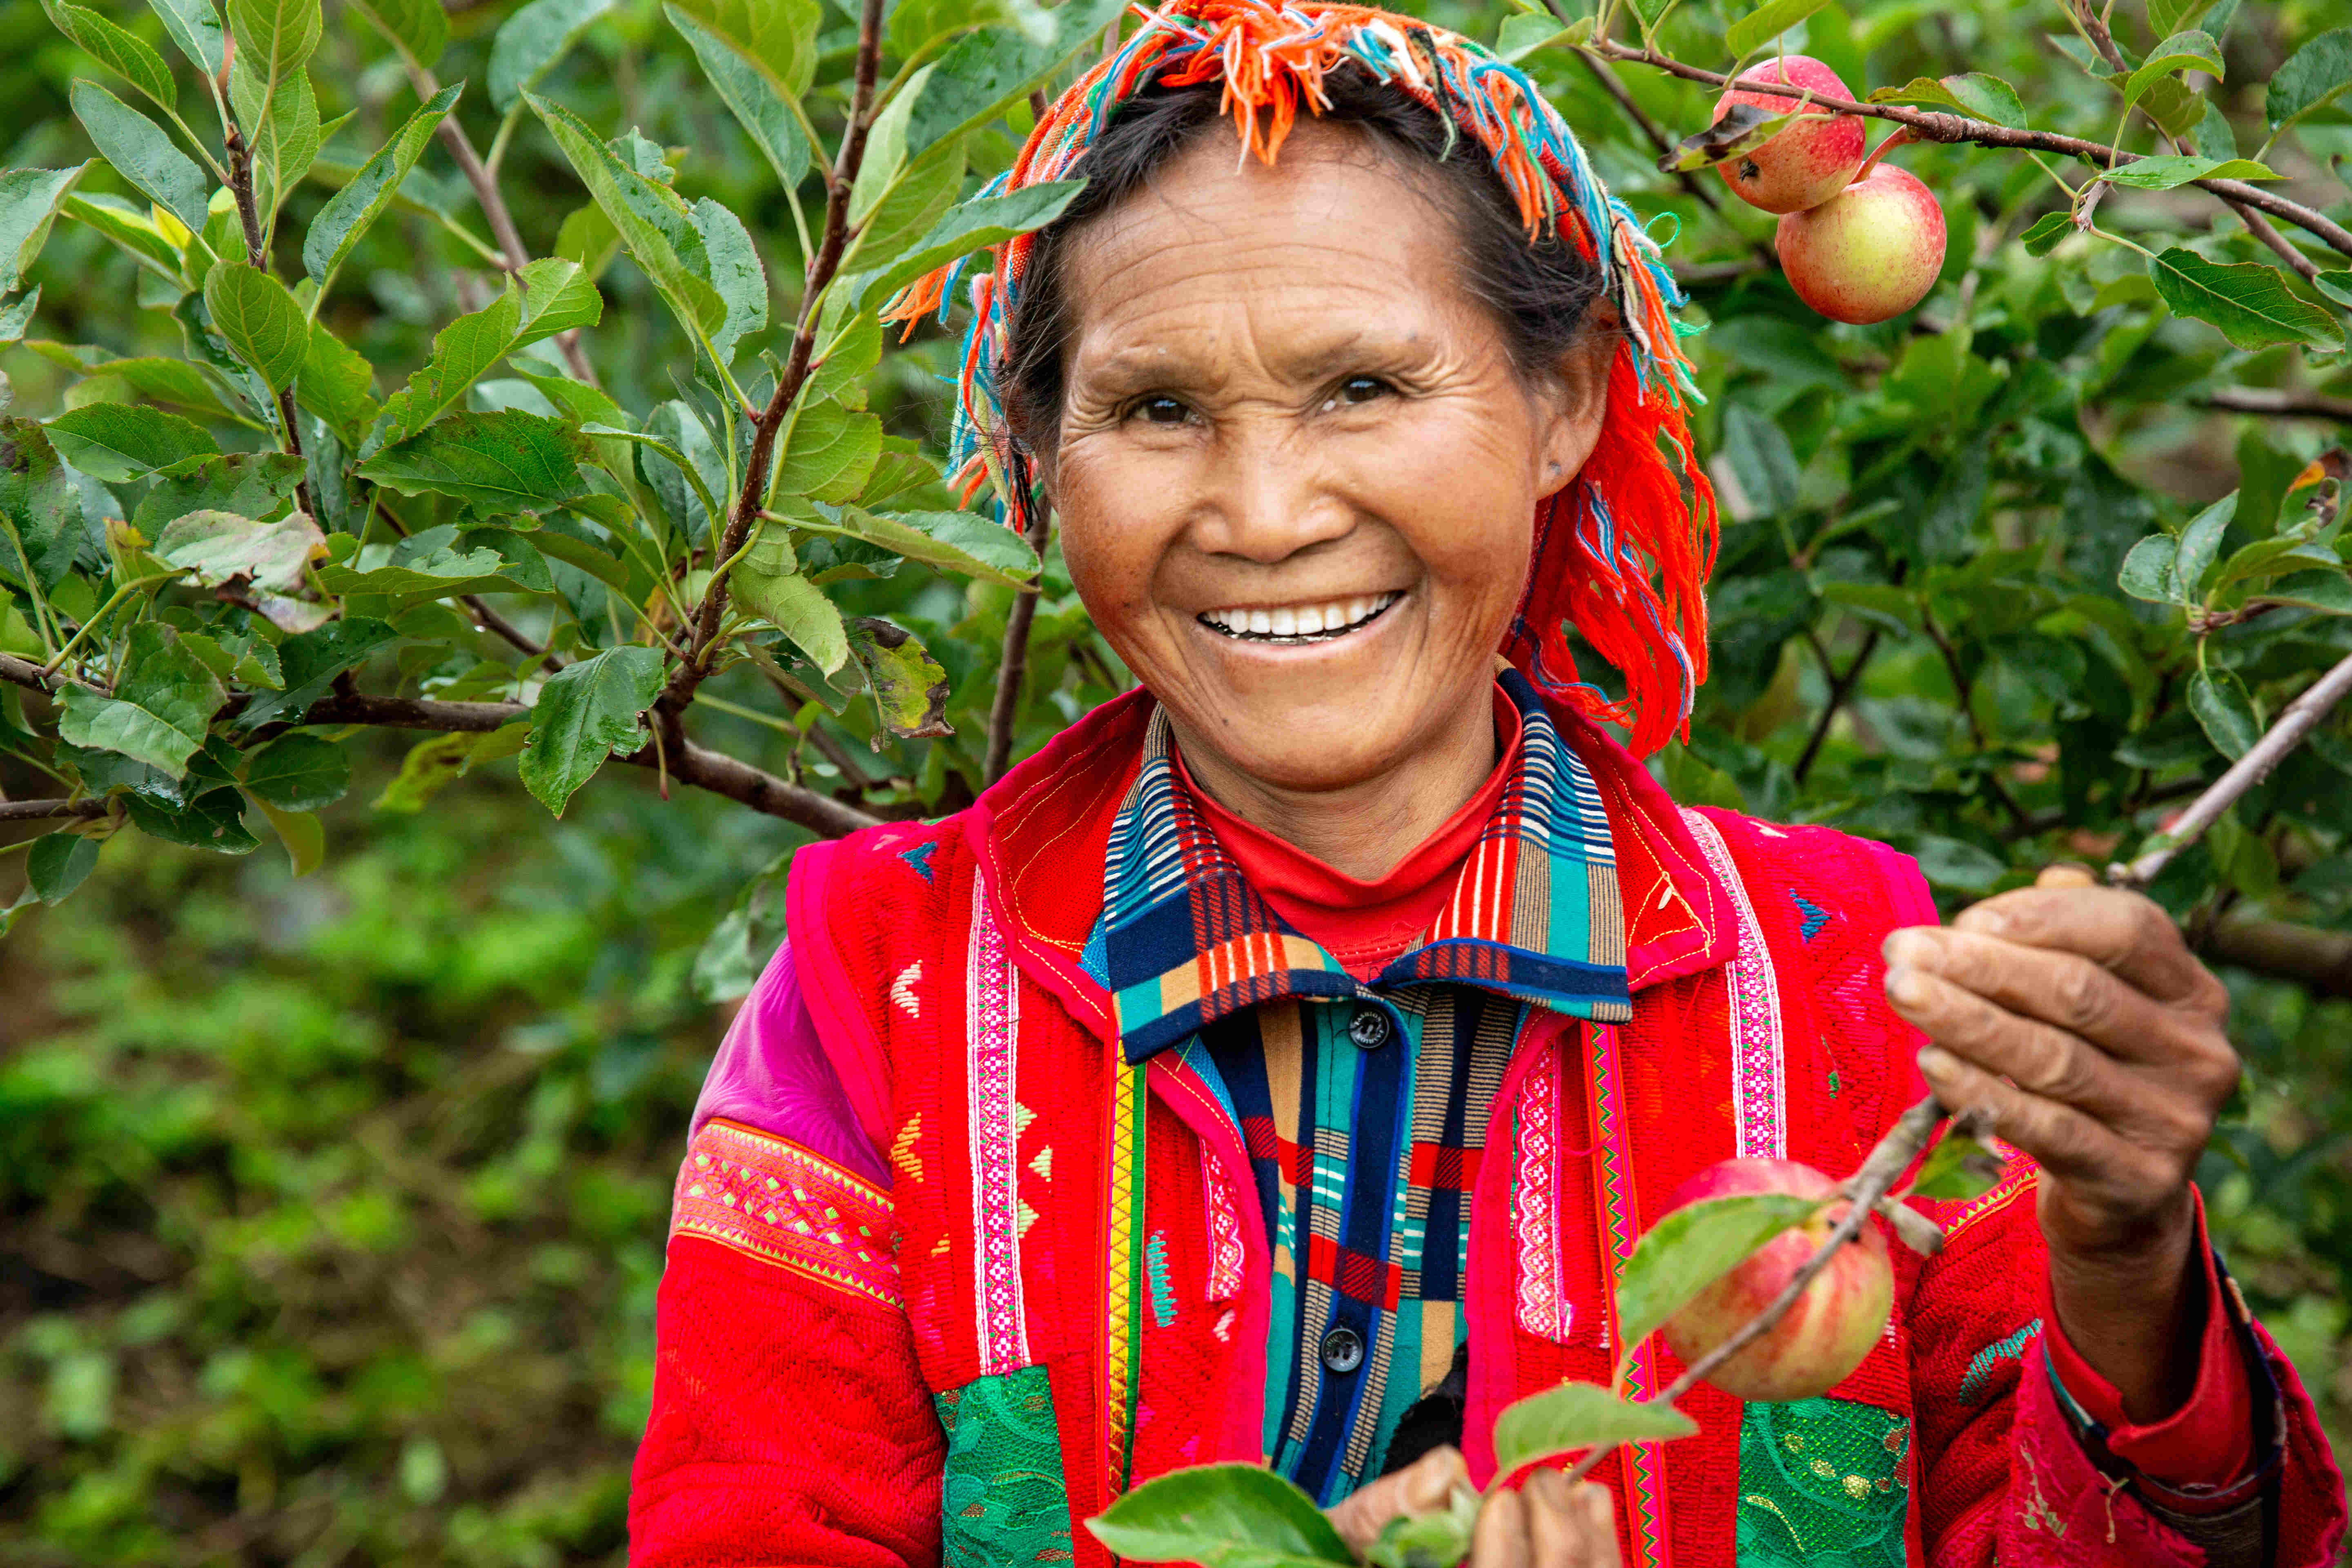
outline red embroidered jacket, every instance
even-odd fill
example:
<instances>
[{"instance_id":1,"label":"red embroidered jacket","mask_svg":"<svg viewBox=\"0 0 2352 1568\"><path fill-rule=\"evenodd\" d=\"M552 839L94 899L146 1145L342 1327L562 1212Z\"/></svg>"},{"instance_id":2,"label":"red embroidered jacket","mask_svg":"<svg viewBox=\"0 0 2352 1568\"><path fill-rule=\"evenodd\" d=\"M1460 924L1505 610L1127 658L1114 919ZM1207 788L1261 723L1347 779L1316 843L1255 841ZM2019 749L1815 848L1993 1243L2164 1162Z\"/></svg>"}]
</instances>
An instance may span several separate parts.
<instances>
[{"instance_id":1,"label":"red embroidered jacket","mask_svg":"<svg viewBox=\"0 0 2352 1568\"><path fill-rule=\"evenodd\" d=\"M1080 961L1099 913L1110 822L1135 774L1150 704L1139 692L1093 713L960 814L937 825L894 825L800 852L788 891L788 943L745 1012L799 997L751 1081L714 1081L679 1180L660 1305L655 1401L632 1494L633 1561L644 1565L1108 1562L1082 1524L1126 1485L1189 1463L1259 1461L1270 1261L1238 1129L1180 1051L1125 1066L1108 995ZM1476 1480L1492 1473L1491 1421L1505 1404L1565 1378L1609 1381L1607 1226L1645 1226L1684 1177L1772 1133L1796 1160L1847 1171L1915 1097L1914 1036L1884 1005L1878 944L1887 930L1936 919L1915 868L1891 851L1823 829L1678 813L1635 760L1574 718L1554 715L1602 791L1622 879L1633 1018L1616 1029L1630 1137L1600 1126L1589 1028L1530 1026L1496 1093L1472 1195L1466 1448ZM2329 1563L2344 1531L2344 1486L2294 1372L2241 1309L2230 1322L2255 1399L2257 1470L2225 1495L2179 1495L2130 1471L2052 1374L2040 1334L2047 1271L2024 1162L1992 1193L1960 1205L1923 1203L1949 1241L1924 1264L1898 1247L1898 1302L1885 1342L1828 1400L1752 1407L1706 1387L1684 1401L1699 1436L1623 1451L1595 1472L1615 1489L1627 1563L1715 1568L1777 1563ZM1148 1245L1169 1292L1139 1308ZM1591 1151L1614 1142L1631 1167L1601 1169Z\"/></svg>"}]
</instances>

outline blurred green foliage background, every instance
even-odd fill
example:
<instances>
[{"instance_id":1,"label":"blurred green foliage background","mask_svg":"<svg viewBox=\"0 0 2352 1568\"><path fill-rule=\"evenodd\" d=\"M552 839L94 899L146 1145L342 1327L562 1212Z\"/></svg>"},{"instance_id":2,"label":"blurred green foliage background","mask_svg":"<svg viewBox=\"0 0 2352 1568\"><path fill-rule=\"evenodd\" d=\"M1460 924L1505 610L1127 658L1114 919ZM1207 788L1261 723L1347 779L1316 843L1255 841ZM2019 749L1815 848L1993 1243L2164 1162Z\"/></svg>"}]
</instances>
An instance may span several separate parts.
<instances>
[{"instance_id":1,"label":"blurred green foliage background","mask_svg":"<svg viewBox=\"0 0 2352 1568\"><path fill-rule=\"evenodd\" d=\"M454 784L421 813L373 809L406 743L373 734L350 795L326 812L328 863L298 881L275 848L230 859L123 834L72 900L23 913L0 947L0 1559L28 1563L546 1564L623 1560L627 1461L646 1410L662 1228L688 1112L728 1010L774 939L772 872L801 830L615 768L553 825L502 762ZM1950 905L2021 880L2050 857L2127 851L2221 761L2180 695L2200 651L2178 611L2133 604L2114 584L2131 543L2236 489L2229 547L2270 537L2304 504L2288 482L2339 436L2336 418L2259 418L2211 407L2217 391L2342 398L2344 355L2237 349L2156 305L2127 253L2077 239L2042 261L2017 242L2055 193L2027 159L1980 148L1912 148L1900 156L1944 195L1953 237L1943 284L1917 316L1874 329L1829 329L1751 259L1769 219L1711 207L1654 170L1655 150L1621 106L1566 55L1530 60L1621 195L1680 224L1710 405L1701 432L1731 501L1715 603L1717 672L1691 740L1660 763L1680 796L1848 826L1918 853ZM2352 1002L2307 964L2302 982L2231 968L2250 1084L2203 1173L2217 1237L2342 1440L2352 1436ZM782 298L799 266L784 201L652 0L627 0L596 19L542 89L597 127L683 150L679 186L728 203L758 236ZM2352 747L2339 721L2157 889L2202 935L2252 915L2326 937L2352 929ZM2043 36L2065 30L2054 5L1859 0L1822 11L1793 38L1864 87L1973 68L2011 80L2039 123L2105 135L2107 94ZM952 809L974 784L1009 594L913 570L837 590L845 605L916 627L953 679L955 739L863 749L873 721L853 706L841 729L883 809ZM327 314L388 378L409 370L485 276L426 221L404 213L383 224L345 272ZM90 67L28 0L0 3L0 138L6 167L59 166L89 156L64 90ZM97 235L61 223L43 260L37 338L176 353L178 332ZM2351 621L2294 608L2213 633L2203 650L2271 712L2315 669L2352 651ZM1049 575L1020 739L1031 750L1120 679L1059 575ZM415 101L378 41L333 6L316 72L327 117L355 111L327 159L363 159ZM606 317L586 345L609 390L642 412L690 357L625 260L602 279ZM2250 153L2263 138L2261 82L2295 44L2344 19L2329 0L2221 6L2231 75L2210 93ZM524 121L503 179L530 254L546 255L583 195L540 129ZM2101 222L2239 261L2266 255L2189 192L2115 195ZM884 360L874 399L897 433L938 443L947 338L930 330ZM2352 124L2337 107L2311 117L2277 155L2299 198L2343 215ZM853 782L754 721L704 713L698 739L832 789ZM93 395L51 360L20 345L0 353L20 414ZM442 79L479 80L505 0L457 7ZM1634 102L1672 135L1705 123L1708 94L1628 68ZM1687 5L1666 29L1675 54L1714 67L1729 5ZM834 129L850 35L832 8L811 113ZM1007 124L971 150L979 174L1001 165L1024 125ZM754 710L774 700L741 669L709 689ZM421 173L455 211L469 199L437 149ZM1491 39L1503 10L1432 12ZM2117 32L2148 45L2139 0L2125 0ZM496 121L473 96L459 110L482 145ZM0 893L22 880L22 855L0 858ZM292 233L331 187L296 195Z\"/></svg>"}]
</instances>

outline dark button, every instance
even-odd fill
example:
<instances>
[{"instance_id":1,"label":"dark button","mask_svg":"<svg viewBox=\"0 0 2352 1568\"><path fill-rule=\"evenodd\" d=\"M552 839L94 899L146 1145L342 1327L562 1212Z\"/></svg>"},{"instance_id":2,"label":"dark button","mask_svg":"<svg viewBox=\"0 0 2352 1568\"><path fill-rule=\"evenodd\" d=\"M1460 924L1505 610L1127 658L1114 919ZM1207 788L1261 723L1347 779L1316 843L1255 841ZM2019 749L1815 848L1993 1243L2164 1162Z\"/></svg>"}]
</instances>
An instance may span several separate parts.
<instances>
[{"instance_id":1,"label":"dark button","mask_svg":"<svg viewBox=\"0 0 2352 1568\"><path fill-rule=\"evenodd\" d=\"M1360 1047L1366 1050L1377 1049L1388 1043L1393 1030L1387 1014L1377 1006L1366 1005L1359 1008L1351 1019L1349 1027L1349 1039Z\"/></svg>"},{"instance_id":2,"label":"dark button","mask_svg":"<svg viewBox=\"0 0 2352 1568\"><path fill-rule=\"evenodd\" d=\"M1319 1359L1327 1370L1336 1374L1350 1373L1360 1365L1364 1357L1364 1340L1355 1330L1343 1325L1330 1329L1319 1342Z\"/></svg>"}]
</instances>

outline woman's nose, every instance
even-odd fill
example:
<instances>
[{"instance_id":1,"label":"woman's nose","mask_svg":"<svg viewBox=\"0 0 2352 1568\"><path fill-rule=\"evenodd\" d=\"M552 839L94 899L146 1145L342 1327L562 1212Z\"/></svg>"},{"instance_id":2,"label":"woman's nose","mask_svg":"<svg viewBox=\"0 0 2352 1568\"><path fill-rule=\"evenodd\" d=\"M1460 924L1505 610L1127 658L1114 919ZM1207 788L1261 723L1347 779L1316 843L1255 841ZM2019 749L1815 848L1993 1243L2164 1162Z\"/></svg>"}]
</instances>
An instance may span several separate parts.
<instances>
[{"instance_id":1,"label":"woman's nose","mask_svg":"<svg viewBox=\"0 0 2352 1568\"><path fill-rule=\"evenodd\" d=\"M1221 430L1212 454L1212 478L1196 517L1195 542L1204 550L1271 564L1318 544L1342 537L1355 526L1355 510L1341 497L1312 438L1289 418L1264 418L1233 422Z\"/></svg>"}]
</instances>

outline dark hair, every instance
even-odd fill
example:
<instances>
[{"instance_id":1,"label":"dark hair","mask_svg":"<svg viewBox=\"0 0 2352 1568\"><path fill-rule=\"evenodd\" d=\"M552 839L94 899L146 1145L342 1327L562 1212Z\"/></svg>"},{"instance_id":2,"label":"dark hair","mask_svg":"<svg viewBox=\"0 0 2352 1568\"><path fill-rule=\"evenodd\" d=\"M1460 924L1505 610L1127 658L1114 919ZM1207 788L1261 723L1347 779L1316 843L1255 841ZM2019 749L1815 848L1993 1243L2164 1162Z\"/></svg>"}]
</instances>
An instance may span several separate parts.
<instances>
[{"instance_id":1,"label":"dark hair","mask_svg":"<svg viewBox=\"0 0 2352 1568\"><path fill-rule=\"evenodd\" d=\"M1465 285L1495 315L1522 376L1545 374L1578 340L1601 284L1597 269L1567 237L1549 226L1530 242L1517 208L1480 143L1397 88L1383 85L1350 61L1323 78L1328 102L1318 118L1359 128L1374 148L1423 184L1458 226ZM1068 209L1034 239L1017 303L1007 317L1007 349L997 368L997 394L1013 434L1032 450L1050 447L1058 426L1064 390L1064 352L1072 327L1065 287L1067 253L1090 222L1120 205L1166 163L1213 134L1223 118L1221 81L1180 88L1150 87L1128 101L1068 173L1088 183Z\"/></svg>"}]
</instances>

